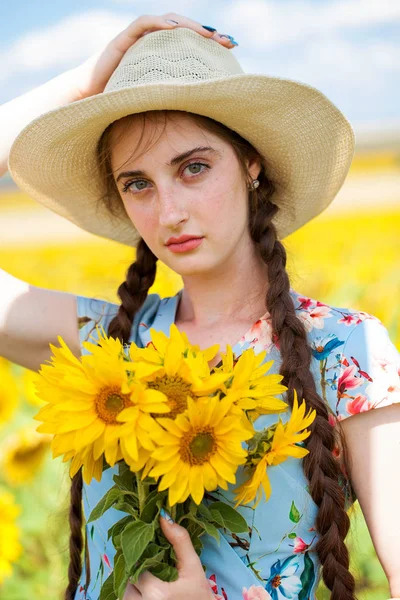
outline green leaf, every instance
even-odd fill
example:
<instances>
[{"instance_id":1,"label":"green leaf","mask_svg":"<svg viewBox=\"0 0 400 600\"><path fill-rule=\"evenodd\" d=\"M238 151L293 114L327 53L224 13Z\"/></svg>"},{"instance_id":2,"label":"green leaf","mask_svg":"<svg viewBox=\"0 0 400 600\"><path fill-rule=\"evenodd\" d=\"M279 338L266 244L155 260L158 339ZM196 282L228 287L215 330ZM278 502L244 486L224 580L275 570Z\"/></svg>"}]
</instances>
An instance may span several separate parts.
<instances>
[{"instance_id":1,"label":"green leaf","mask_svg":"<svg viewBox=\"0 0 400 600\"><path fill-rule=\"evenodd\" d=\"M225 527L225 523L223 518L219 511L218 510L214 510L214 512L210 511L212 518L213 521L220 527Z\"/></svg>"},{"instance_id":2,"label":"green leaf","mask_svg":"<svg viewBox=\"0 0 400 600\"><path fill-rule=\"evenodd\" d=\"M113 475L113 481L117 484L118 488L128 491L137 493L136 484L136 479L134 473L130 469L126 469L120 465L119 468L119 475Z\"/></svg>"},{"instance_id":3,"label":"green leaf","mask_svg":"<svg viewBox=\"0 0 400 600\"><path fill-rule=\"evenodd\" d=\"M115 486L110 488L107 492L98 503L92 511L86 523L96 520L106 512L117 500L120 497L121 493Z\"/></svg>"},{"instance_id":4,"label":"green leaf","mask_svg":"<svg viewBox=\"0 0 400 600\"><path fill-rule=\"evenodd\" d=\"M166 548L156 543L152 542L146 547L146 548L142 555L141 560L146 560L144 559L155 557L161 554L164 556L166 551Z\"/></svg>"},{"instance_id":5,"label":"green leaf","mask_svg":"<svg viewBox=\"0 0 400 600\"><path fill-rule=\"evenodd\" d=\"M197 520L202 526L206 532L208 534L215 538L218 543L220 542L220 534L218 530L213 524L206 521L201 520Z\"/></svg>"},{"instance_id":6,"label":"green leaf","mask_svg":"<svg viewBox=\"0 0 400 600\"><path fill-rule=\"evenodd\" d=\"M313 586L315 578L315 571L314 564L307 551L304 554L304 569L300 577L302 588L298 596L298 600L308 600L312 586Z\"/></svg>"},{"instance_id":7,"label":"green leaf","mask_svg":"<svg viewBox=\"0 0 400 600\"><path fill-rule=\"evenodd\" d=\"M200 518L193 514L189 512L188 514L183 517L190 521L188 522L193 522L199 525L203 530L203 532L200 532L200 536L204 531L215 538L220 543L220 535L218 529L211 523L205 520ZM210 512L211 520L214 520L212 515ZM190 534L190 530L188 528L189 532Z\"/></svg>"},{"instance_id":8,"label":"green leaf","mask_svg":"<svg viewBox=\"0 0 400 600\"><path fill-rule=\"evenodd\" d=\"M165 554L165 549L161 549L159 552L147 558L143 558L143 554L140 561L131 571L130 575L132 583L137 582L140 574L146 570L150 570L153 567L163 565L163 561Z\"/></svg>"},{"instance_id":9,"label":"green leaf","mask_svg":"<svg viewBox=\"0 0 400 600\"><path fill-rule=\"evenodd\" d=\"M128 523L132 521L132 517L130 515L126 515L128 516L124 517L117 522L108 529L108 535L107 539L110 539L111 536L115 536L119 534L124 528Z\"/></svg>"},{"instance_id":10,"label":"green leaf","mask_svg":"<svg viewBox=\"0 0 400 600\"><path fill-rule=\"evenodd\" d=\"M300 519L300 514L294 502L295 501L292 501L289 517L290 518L292 522L298 523Z\"/></svg>"},{"instance_id":11,"label":"green leaf","mask_svg":"<svg viewBox=\"0 0 400 600\"><path fill-rule=\"evenodd\" d=\"M124 500L121 496L116 503L114 508L123 512L125 512L131 515L136 518L138 518L138 512L136 508L132 506L132 504L128 502L124 501Z\"/></svg>"},{"instance_id":12,"label":"green leaf","mask_svg":"<svg viewBox=\"0 0 400 600\"><path fill-rule=\"evenodd\" d=\"M170 582L178 580L178 572L176 568L165 564L161 564L163 565L153 567L151 571L153 575L164 581Z\"/></svg>"},{"instance_id":13,"label":"green leaf","mask_svg":"<svg viewBox=\"0 0 400 600\"><path fill-rule=\"evenodd\" d=\"M149 524L139 520L132 523L128 524L122 533L121 540L122 549L124 554L128 571L130 571L135 562L141 557L148 544L153 540L154 534L154 524L153 522Z\"/></svg>"},{"instance_id":14,"label":"green leaf","mask_svg":"<svg viewBox=\"0 0 400 600\"><path fill-rule=\"evenodd\" d=\"M152 522L156 516L158 509L157 500L163 500L168 492L158 492L158 490L154 490L150 492L146 498L144 506L140 515L140 519L145 522L148 523Z\"/></svg>"},{"instance_id":15,"label":"green leaf","mask_svg":"<svg viewBox=\"0 0 400 600\"><path fill-rule=\"evenodd\" d=\"M122 586L123 590L122 596L123 596L129 576L126 572L125 565L125 558L122 552L118 551L114 558L114 592L120 599L121 595L120 591Z\"/></svg>"},{"instance_id":16,"label":"green leaf","mask_svg":"<svg viewBox=\"0 0 400 600\"><path fill-rule=\"evenodd\" d=\"M200 503L198 506L198 510L199 514L203 516L209 522L214 520L210 510L204 504Z\"/></svg>"},{"instance_id":17,"label":"green leaf","mask_svg":"<svg viewBox=\"0 0 400 600\"><path fill-rule=\"evenodd\" d=\"M230 506L222 502L218 501L210 504L209 508L212 514L215 521L218 522L218 514L222 517L224 527L231 532L238 533L248 532L248 524L244 518L237 510Z\"/></svg>"},{"instance_id":18,"label":"green leaf","mask_svg":"<svg viewBox=\"0 0 400 600\"><path fill-rule=\"evenodd\" d=\"M296 533L292 532L288 534L288 538L293 539L297 537Z\"/></svg>"},{"instance_id":19,"label":"green leaf","mask_svg":"<svg viewBox=\"0 0 400 600\"><path fill-rule=\"evenodd\" d=\"M114 591L114 572L113 570L102 586L100 592L99 600L117 600L117 597Z\"/></svg>"}]
</instances>

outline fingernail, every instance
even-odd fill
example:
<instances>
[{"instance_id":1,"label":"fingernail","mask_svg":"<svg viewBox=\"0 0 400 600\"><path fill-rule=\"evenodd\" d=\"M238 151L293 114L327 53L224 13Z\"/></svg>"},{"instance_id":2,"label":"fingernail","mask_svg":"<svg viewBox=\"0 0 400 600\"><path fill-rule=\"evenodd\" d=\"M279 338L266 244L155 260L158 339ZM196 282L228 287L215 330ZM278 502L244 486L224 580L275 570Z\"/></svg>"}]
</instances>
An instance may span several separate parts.
<instances>
[{"instance_id":1,"label":"fingernail","mask_svg":"<svg viewBox=\"0 0 400 600\"><path fill-rule=\"evenodd\" d=\"M217 31L216 30L216 29L212 27L208 26L202 25L202 27L211 32Z\"/></svg>"},{"instance_id":2,"label":"fingernail","mask_svg":"<svg viewBox=\"0 0 400 600\"><path fill-rule=\"evenodd\" d=\"M173 24L177 24L179 23L173 20L166 20L167 23Z\"/></svg>"},{"instance_id":3,"label":"fingernail","mask_svg":"<svg viewBox=\"0 0 400 600\"><path fill-rule=\"evenodd\" d=\"M231 40L232 41L234 41L234 37L231 36L226 34L220 34L220 37L225 37Z\"/></svg>"},{"instance_id":4,"label":"fingernail","mask_svg":"<svg viewBox=\"0 0 400 600\"><path fill-rule=\"evenodd\" d=\"M174 521L169 513L163 508L160 509L160 514L168 523L173 524L174 522Z\"/></svg>"}]
</instances>

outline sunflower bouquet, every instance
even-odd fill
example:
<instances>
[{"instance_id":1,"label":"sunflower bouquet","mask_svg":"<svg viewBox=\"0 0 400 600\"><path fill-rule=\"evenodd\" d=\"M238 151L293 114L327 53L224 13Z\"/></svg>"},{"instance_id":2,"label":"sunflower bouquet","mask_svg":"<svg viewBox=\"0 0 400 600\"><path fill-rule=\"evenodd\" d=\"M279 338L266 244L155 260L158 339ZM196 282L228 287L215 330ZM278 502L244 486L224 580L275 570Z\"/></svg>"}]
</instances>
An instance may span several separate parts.
<instances>
[{"instance_id":1,"label":"sunflower bouquet","mask_svg":"<svg viewBox=\"0 0 400 600\"><path fill-rule=\"evenodd\" d=\"M295 395L291 414L286 424L281 421L261 431L255 431L254 422L260 415L286 412L290 406L276 396L287 390L280 374L267 374L274 361L264 362L266 351L255 354L251 347L236 358L229 345L222 355L221 366L210 368L209 363L218 352L218 344L204 350L190 344L187 336L172 323L169 337L162 332L150 329L151 341L144 349L133 343L126 347L117 339L107 336L102 327L97 326L97 338L82 343L89 353L76 358L59 335L60 348L50 345L53 355L48 365L42 365L34 381L37 395L46 402L34 418L42 422L37 431L53 435L51 443L53 458L63 455L63 462L70 461L71 478L82 468L83 479L88 485L93 478L100 481L104 470L118 465L118 474L113 475L114 484L88 516L88 522L96 520L111 507L127 513L107 531L115 546L114 569L103 585L100 598L121 599L128 581L135 583L142 572L147 570L166 582L177 579L176 562L172 547L163 535L158 520L161 509L165 508L175 520L187 528L196 552L200 554L202 547L201 535L208 534L219 540L219 529L238 534L247 530L247 522L237 510L239 503L259 502L263 489L267 500L272 492L266 468L290 457L301 458L309 452L298 444L309 436L307 428L315 418L314 410L305 415L305 401L299 406ZM209 493L219 488L228 490L228 484L235 484L238 467L242 465L248 479L235 490L235 506L214 499Z\"/></svg>"}]
</instances>

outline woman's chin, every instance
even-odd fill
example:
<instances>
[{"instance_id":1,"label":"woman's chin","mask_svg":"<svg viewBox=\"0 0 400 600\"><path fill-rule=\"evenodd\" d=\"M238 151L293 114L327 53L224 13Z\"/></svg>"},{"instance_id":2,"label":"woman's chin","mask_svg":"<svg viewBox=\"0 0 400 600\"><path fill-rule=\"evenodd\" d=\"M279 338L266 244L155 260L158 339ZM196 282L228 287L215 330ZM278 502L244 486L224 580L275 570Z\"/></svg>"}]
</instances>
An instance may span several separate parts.
<instances>
[{"instance_id":1,"label":"woman's chin","mask_svg":"<svg viewBox=\"0 0 400 600\"><path fill-rule=\"evenodd\" d=\"M165 264L181 276L203 275L211 273L216 266L214 263L210 263L204 256L189 256L189 253L185 253L169 259Z\"/></svg>"}]
</instances>

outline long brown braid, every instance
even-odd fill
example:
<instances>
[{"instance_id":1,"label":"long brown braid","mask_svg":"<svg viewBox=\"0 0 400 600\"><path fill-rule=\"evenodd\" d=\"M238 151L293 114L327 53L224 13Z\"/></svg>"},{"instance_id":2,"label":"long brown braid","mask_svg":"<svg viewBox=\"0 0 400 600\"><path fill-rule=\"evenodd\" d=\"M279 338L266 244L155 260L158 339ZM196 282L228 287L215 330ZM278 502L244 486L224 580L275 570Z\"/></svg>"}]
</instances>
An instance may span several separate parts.
<instances>
[{"instance_id":1,"label":"long brown braid","mask_svg":"<svg viewBox=\"0 0 400 600\"><path fill-rule=\"evenodd\" d=\"M68 586L65 593L65 600L74 600L76 590L81 573L82 564L81 561L81 555L83 547L82 524L82 470L80 469L72 479L70 495L71 500L69 514L70 535L69 542L69 548L70 560L68 570Z\"/></svg>"},{"instance_id":2,"label":"long brown braid","mask_svg":"<svg viewBox=\"0 0 400 600\"><path fill-rule=\"evenodd\" d=\"M340 422L333 428L329 421L330 408L317 392L314 378L310 369L312 355L305 327L297 317L290 291L290 282L286 267L287 256L283 244L278 240L276 229L272 221L279 208L271 200L276 189L275 184L267 175L268 165L251 144L237 133L220 123L202 115L190 114L199 127L216 135L230 144L235 152L244 176L248 180L246 160L259 157L262 166L259 176L260 186L249 193L249 229L251 237L268 269L268 289L266 297L266 307L271 316L272 326L276 338L279 342L281 361L280 373L284 376L283 383L288 387L287 398L292 408L295 389L299 399L305 399L308 408L315 408L317 415L310 428L311 434L305 443L309 453L302 459L303 471L309 482L309 492L318 509L316 520L316 530L320 537L315 547L321 565L323 582L331 592L330 600L355 600L355 580L349 570L349 554L345 541L350 525L350 520L345 508L346 495L339 481L349 469L348 451ZM115 318L109 323L108 334L128 343L134 316L145 300L149 289L154 281L157 259L142 239L137 249L137 260L128 268L126 281L118 288L121 305ZM105 193L102 200L112 214L116 214L115 200L119 193L114 180L111 165L111 124L102 135L98 147L99 166L104 181ZM71 563L69 573L70 583L65 600L74 600L73 590L78 575L76 556L81 554L82 544L76 531L81 528L82 514L71 507L71 538L70 547ZM164 116L166 122L169 114L180 111L149 111L138 115L130 115L122 119L128 126L140 120L143 128L148 118ZM78 483L75 493L71 493L71 504L81 504L81 496ZM344 467L340 465L334 454L335 447L340 449Z\"/></svg>"},{"instance_id":3,"label":"long brown braid","mask_svg":"<svg viewBox=\"0 0 400 600\"><path fill-rule=\"evenodd\" d=\"M315 548L322 565L322 575L324 583L331 591L332 600L354 599L355 581L349 570L349 552L344 541L350 526L350 520L345 508L345 494L338 482L341 475L341 469L333 453L336 442L334 431L329 421L328 408L316 391L315 381L310 369L312 355L305 327L297 317L290 292L290 283L286 268L286 251L282 243L278 241L275 227L271 220L279 208L271 202L263 200L257 209L257 216L250 225L251 235L259 250L261 256L268 267L269 285L266 300L266 304L271 317L272 328L278 339L282 363L279 371L284 377L282 383L288 387L288 398L292 407L295 389L299 398L305 398L308 407L316 409L317 415L310 428L311 434L306 441L306 446L309 452L303 459L303 471L310 483L309 487L311 496L318 508L316 519L316 529L320 536ZM344 446L346 461L348 455Z\"/></svg>"}]
</instances>

